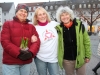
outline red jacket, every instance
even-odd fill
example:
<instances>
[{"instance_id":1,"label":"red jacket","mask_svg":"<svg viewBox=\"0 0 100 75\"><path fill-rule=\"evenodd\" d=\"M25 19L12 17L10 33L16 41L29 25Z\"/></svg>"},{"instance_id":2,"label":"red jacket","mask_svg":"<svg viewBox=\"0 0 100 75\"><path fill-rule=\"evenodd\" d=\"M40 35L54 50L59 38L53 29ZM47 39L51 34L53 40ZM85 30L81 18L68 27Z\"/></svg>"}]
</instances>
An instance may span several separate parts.
<instances>
[{"instance_id":1,"label":"red jacket","mask_svg":"<svg viewBox=\"0 0 100 75\"><path fill-rule=\"evenodd\" d=\"M6 64L27 64L32 62L32 58L26 61L23 61L18 58L18 56L20 53L20 46L22 37L27 37L29 39L28 44L29 50L33 53L34 57L33 55L34 58L37 53L39 49L40 45L40 40L37 32L35 28L32 24L28 24L28 19L25 23L21 23L18 19L14 17L12 21L8 21L4 23L1 33L1 44L3 48L3 63ZM31 37L33 34L37 36L38 40L36 42L32 43L31 42Z\"/></svg>"}]
</instances>

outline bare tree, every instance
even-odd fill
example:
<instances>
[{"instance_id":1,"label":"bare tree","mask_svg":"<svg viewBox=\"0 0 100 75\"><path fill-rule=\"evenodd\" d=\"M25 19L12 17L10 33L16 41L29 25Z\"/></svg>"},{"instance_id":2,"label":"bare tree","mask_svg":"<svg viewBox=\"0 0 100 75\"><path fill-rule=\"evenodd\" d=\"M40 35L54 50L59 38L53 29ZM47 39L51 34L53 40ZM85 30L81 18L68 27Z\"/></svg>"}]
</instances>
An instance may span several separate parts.
<instances>
[{"instance_id":1,"label":"bare tree","mask_svg":"<svg viewBox=\"0 0 100 75\"><path fill-rule=\"evenodd\" d=\"M76 9L79 13L79 17L82 17L85 21L86 19L89 26L90 24L90 31L92 31L92 24L93 26L94 22L96 22L96 20L100 18L100 4L96 5L95 3L94 7L92 2L91 4L87 6L90 8L85 9L89 11L87 11L88 15L91 15L89 16L88 16L84 14L84 10L82 9Z\"/></svg>"},{"instance_id":2,"label":"bare tree","mask_svg":"<svg viewBox=\"0 0 100 75\"><path fill-rule=\"evenodd\" d=\"M55 19L56 13L57 12L51 12L50 15L52 19L52 20L57 21L56 17Z\"/></svg>"}]
</instances>

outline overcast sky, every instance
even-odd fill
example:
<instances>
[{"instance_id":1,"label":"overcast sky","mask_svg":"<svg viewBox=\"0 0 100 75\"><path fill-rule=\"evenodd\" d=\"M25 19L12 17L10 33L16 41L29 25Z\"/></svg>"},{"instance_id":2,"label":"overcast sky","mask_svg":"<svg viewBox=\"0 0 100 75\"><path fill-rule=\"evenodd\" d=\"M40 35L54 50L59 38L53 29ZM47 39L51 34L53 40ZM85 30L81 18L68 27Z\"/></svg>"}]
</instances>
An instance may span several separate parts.
<instances>
[{"instance_id":1,"label":"overcast sky","mask_svg":"<svg viewBox=\"0 0 100 75\"><path fill-rule=\"evenodd\" d=\"M2 2L14 2L15 6L19 3L28 3L33 2L31 3L36 2L43 2L56 1L65 1L63 0L0 0L0 4Z\"/></svg>"}]
</instances>

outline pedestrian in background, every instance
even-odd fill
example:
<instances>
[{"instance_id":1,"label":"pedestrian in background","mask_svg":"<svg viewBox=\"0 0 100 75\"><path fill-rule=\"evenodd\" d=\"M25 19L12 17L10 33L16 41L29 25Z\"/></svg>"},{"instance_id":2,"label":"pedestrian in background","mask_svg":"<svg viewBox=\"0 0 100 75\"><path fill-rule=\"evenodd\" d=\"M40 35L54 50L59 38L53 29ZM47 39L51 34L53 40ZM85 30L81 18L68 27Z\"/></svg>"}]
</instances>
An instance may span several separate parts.
<instances>
[{"instance_id":1,"label":"pedestrian in background","mask_svg":"<svg viewBox=\"0 0 100 75\"><path fill-rule=\"evenodd\" d=\"M46 10L42 7L38 7L35 11L33 19L34 19L33 22L34 22L33 24L35 25L36 29L39 34L40 40L41 42L39 52L37 54L35 60L34 58L38 74L41 75L47 75L47 73L48 71L50 75L59 75L59 69L58 65L57 52L58 48L57 50L58 44L58 35L56 30L55 27L56 25L57 27L58 23L54 21L51 21L50 17Z\"/></svg>"},{"instance_id":2,"label":"pedestrian in background","mask_svg":"<svg viewBox=\"0 0 100 75\"><path fill-rule=\"evenodd\" d=\"M56 18L59 23L60 21L60 25L58 26L56 26L56 30L57 28L59 38L57 39L59 39L58 48L58 62L61 68L64 68L65 70L66 75L81 75L85 75L85 70L86 62L87 64L90 60L91 54L90 43L90 39L86 30L84 26L81 21L78 21L80 20L74 18L74 14L72 10L68 7L67 6L63 7L59 7L56 13ZM76 74L75 74L74 70L76 70Z\"/></svg>"},{"instance_id":3,"label":"pedestrian in background","mask_svg":"<svg viewBox=\"0 0 100 75\"><path fill-rule=\"evenodd\" d=\"M100 62L98 62L94 68L91 70L93 71L95 75L98 75L97 71L100 67Z\"/></svg>"},{"instance_id":4,"label":"pedestrian in background","mask_svg":"<svg viewBox=\"0 0 100 75\"><path fill-rule=\"evenodd\" d=\"M6 21L3 25L2 31L1 34L1 44L3 48L3 56L2 63L3 63L2 67L2 71L3 75L29 75L30 73L30 71L32 59L33 58L35 57L39 49L40 43L39 37L37 32L34 26L33 25L28 23L30 21L27 18L29 10L27 5L23 4L18 4L16 10L15 16L12 21ZM32 43L31 40L32 35L35 35L37 37L37 41Z\"/></svg>"},{"instance_id":5,"label":"pedestrian in background","mask_svg":"<svg viewBox=\"0 0 100 75\"><path fill-rule=\"evenodd\" d=\"M97 71L100 67L100 62L98 62L94 68L91 70L93 71L95 75L98 75ZM100 55L100 42L99 40L97 54L99 57ZM100 41L100 27L99 25L97 28L97 32L99 32L98 34L99 38Z\"/></svg>"}]
</instances>

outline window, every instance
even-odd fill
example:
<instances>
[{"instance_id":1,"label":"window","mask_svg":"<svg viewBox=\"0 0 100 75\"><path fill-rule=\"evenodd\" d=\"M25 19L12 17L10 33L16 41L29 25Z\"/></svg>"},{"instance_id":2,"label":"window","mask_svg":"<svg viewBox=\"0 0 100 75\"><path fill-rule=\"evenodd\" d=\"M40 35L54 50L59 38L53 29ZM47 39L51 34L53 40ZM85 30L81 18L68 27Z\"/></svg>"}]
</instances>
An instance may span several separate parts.
<instances>
[{"instance_id":1,"label":"window","mask_svg":"<svg viewBox=\"0 0 100 75\"><path fill-rule=\"evenodd\" d=\"M35 8L37 7L33 7L33 10L37 9Z\"/></svg>"},{"instance_id":2,"label":"window","mask_svg":"<svg viewBox=\"0 0 100 75\"><path fill-rule=\"evenodd\" d=\"M53 8L53 6L50 6L51 11Z\"/></svg>"},{"instance_id":3,"label":"window","mask_svg":"<svg viewBox=\"0 0 100 75\"><path fill-rule=\"evenodd\" d=\"M88 8L91 8L91 6L92 5L88 4Z\"/></svg>"},{"instance_id":4,"label":"window","mask_svg":"<svg viewBox=\"0 0 100 75\"><path fill-rule=\"evenodd\" d=\"M94 3L93 6L94 9L96 7Z\"/></svg>"},{"instance_id":5,"label":"window","mask_svg":"<svg viewBox=\"0 0 100 75\"><path fill-rule=\"evenodd\" d=\"M4 13L4 16L6 16L6 13Z\"/></svg>"},{"instance_id":6,"label":"window","mask_svg":"<svg viewBox=\"0 0 100 75\"><path fill-rule=\"evenodd\" d=\"M83 7L86 8L86 4L85 3Z\"/></svg>"},{"instance_id":7,"label":"window","mask_svg":"<svg viewBox=\"0 0 100 75\"><path fill-rule=\"evenodd\" d=\"M79 8L82 8L82 6L83 5L79 4Z\"/></svg>"},{"instance_id":8,"label":"window","mask_svg":"<svg viewBox=\"0 0 100 75\"><path fill-rule=\"evenodd\" d=\"M91 14L91 12L87 12L90 14Z\"/></svg>"},{"instance_id":9,"label":"window","mask_svg":"<svg viewBox=\"0 0 100 75\"><path fill-rule=\"evenodd\" d=\"M3 20L6 22L6 19Z\"/></svg>"},{"instance_id":10,"label":"window","mask_svg":"<svg viewBox=\"0 0 100 75\"><path fill-rule=\"evenodd\" d=\"M29 11L31 11L31 7L29 7Z\"/></svg>"},{"instance_id":11,"label":"window","mask_svg":"<svg viewBox=\"0 0 100 75\"><path fill-rule=\"evenodd\" d=\"M30 13L30 16L32 16L32 13Z\"/></svg>"},{"instance_id":12,"label":"window","mask_svg":"<svg viewBox=\"0 0 100 75\"><path fill-rule=\"evenodd\" d=\"M97 8L100 8L100 4L99 5L98 3Z\"/></svg>"},{"instance_id":13,"label":"window","mask_svg":"<svg viewBox=\"0 0 100 75\"><path fill-rule=\"evenodd\" d=\"M48 10L48 6L45 6L45 9Z\"/></svg>"},{"instance_id":14,"label":"window","mask_svg":"<svg viewBox=\"0 0 100 75\"><path fill-rule=\"evenodd\" d=\"M97 13L99 12L95 12L95 15L99 14Z\"/></svg>"},{"instance_id":15,"label":"window","mask_svg":"<svg viewBox=\"0 0 100 75\"><path fill-rule=\"evenodd\" d=\"M86 14L85 10L83 13Z\"/></svg>"},{"instance_id":16,"label":"window","mask_svg":"<svg viewBox=\"0 0 100 75\"><path fill-rule=\"evenodd\" d=\"M72 5L72 9L75 9L75 5Z\"/></svg>"},{"instance_id":17,"label":"window","mask_svg":"<svg viewBox=\"0 0 100 75\"><path fill-rule=\"evenodd\" d=\"M59 6L55 5L55 9L59 8L57 7Z\"/></svg>"}]
</instances>

